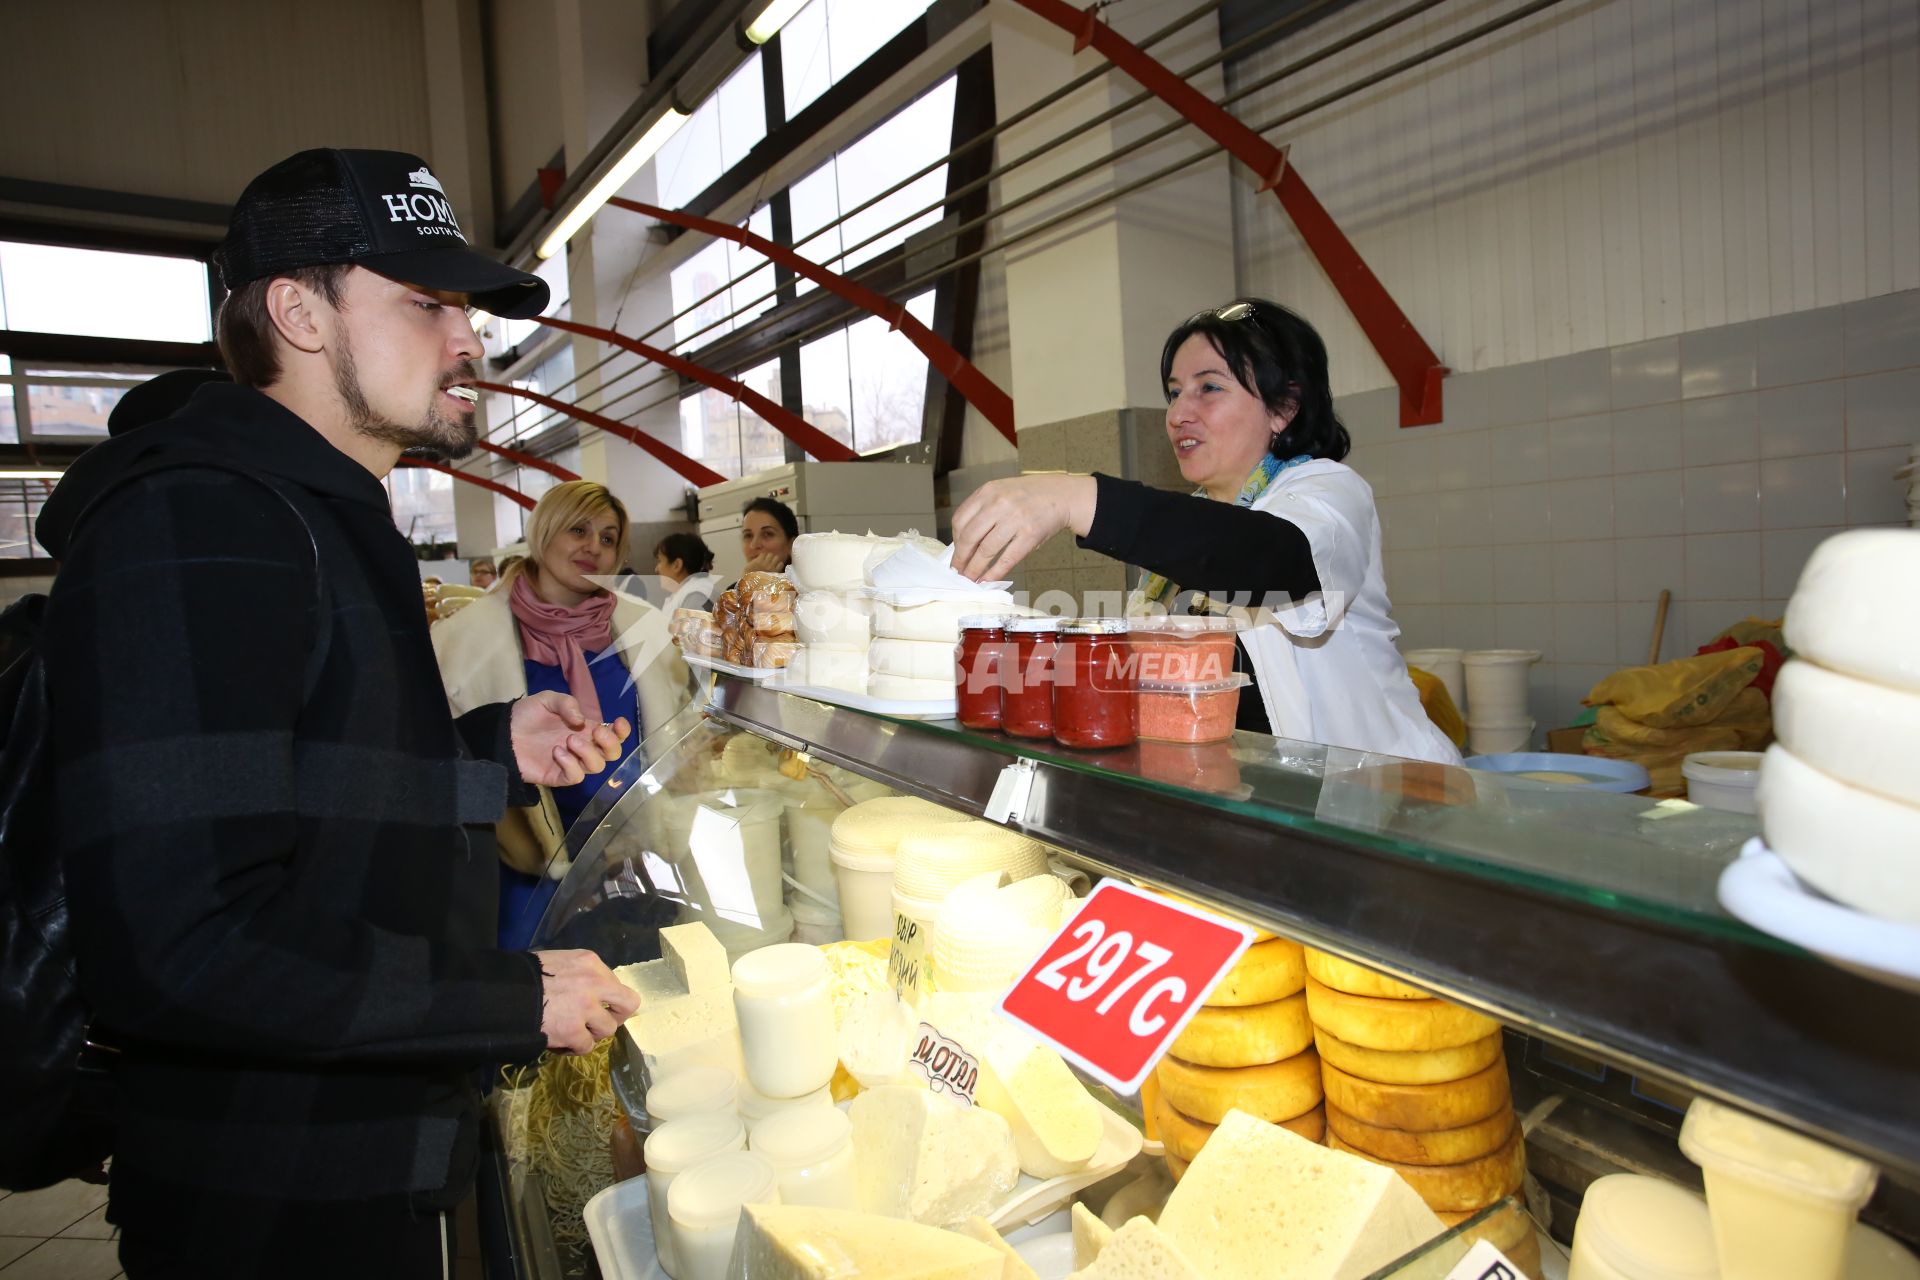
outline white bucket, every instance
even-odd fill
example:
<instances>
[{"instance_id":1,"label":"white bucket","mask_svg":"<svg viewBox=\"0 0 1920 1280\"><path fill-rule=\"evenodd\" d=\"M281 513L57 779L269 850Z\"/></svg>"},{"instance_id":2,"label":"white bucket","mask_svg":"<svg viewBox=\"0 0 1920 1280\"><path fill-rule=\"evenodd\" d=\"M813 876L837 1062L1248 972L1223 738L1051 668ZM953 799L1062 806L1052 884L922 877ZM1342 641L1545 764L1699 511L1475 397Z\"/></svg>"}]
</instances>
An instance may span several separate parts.
<instances>
[{"instance_id":1,"label":"white bucket","mask_svg":"<svg viewBox=\"0 0 1920 1280\"><path fill-rule=\"evenodd\" d=\"M1522 716L1487 720L1473 719L1467 722L1470 752L1476 755L1502 754L1530 750L1535 723L1533 719Z\"/></svg>"},{"instance_id":2,"label":"white bucket","mask_svg":"<svg viewBox=\"0 0 1920 1280\"><path fill-rule=\"evenodd\" d=\"M845 933L848 940L859 941L893 937L893 855L851 852L835 844L831 849L830 857L834 870Z\"/></svg>"},{"instance_id":3,"label":"white bucket","mask_svg":"<svg viewBox=\"0 0 1920 1280\"><path fill-rule=\"evenodd\" d=\"M936 921L942 901L910 897L895 891L891 897L892 908L896 916L903 916L917 923L925 948L925 954L932 955Z\"/></svg>"},{"instance_id":4,"label":"white bucket","mask_svg":"<svg viewBox=\"0 0 1920 1280\"><path fill-rule=\"evenodd\" d=\"M794 925L791 940L816 945L825 945L843 940L844 930L840 913L797 894L790 900L789 909Z\"/></svg>"},{"instance_id":5,"label":"white bucket","mask_svg":"<svg viewBox=\"0 0 1920 1280\"><path fill-rule=\"evenodd\" d=\"M1463 660L1465 651L1455 648L1409 649L1403 656L1409 666L1425 670L1440 680L1445 687L1457 710L1464 716L1467 708Z\"/></svg>"},{"instance_id":6,"label":"white bucket","mask_svg":"<svg viewBox=\"0 0 1920 1280\"><path fill-rule=\"evenodd\" d=\"M1488 724L1516 721L1528 716L1528 668L1542 658L1541 652L1536 650L1492 649L1468 651L1463 658L1469 724L1478 719Z\"/></svg>"},{"instance_id":7,"label":"white bucket","mask_svg":"<svg viewBox=\"0 0 1920 1280\"><path fill-rule=\"evenodd\" d=\"M1683 760L1682 773L1688 784L1688 799L1695 804L1743 814L1757 814L1756 792L1763 753L1757 752L1727 751L1688 754Z\"/></svg>"}]
</instances>

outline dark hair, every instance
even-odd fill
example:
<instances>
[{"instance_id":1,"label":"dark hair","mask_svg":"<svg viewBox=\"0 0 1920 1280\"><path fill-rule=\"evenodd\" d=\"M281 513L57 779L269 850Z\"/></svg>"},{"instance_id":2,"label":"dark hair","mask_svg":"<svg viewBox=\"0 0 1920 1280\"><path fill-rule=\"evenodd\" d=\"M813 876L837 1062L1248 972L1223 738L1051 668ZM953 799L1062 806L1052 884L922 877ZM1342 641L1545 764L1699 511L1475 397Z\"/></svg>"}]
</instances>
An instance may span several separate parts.
<instances>
[{"instance_id":1,"label":"dark hair","mask_svg":"<svg viewBox=\"0 0 1920 1280\"><path fill-rule=\"evenodd\" d=\"M1312 326L1293 312L1267 299L1246 298L1197 315L1175 328L1164 344L1161 362L1162 384L1171 377L1173 361L1180 347L1193 335L1204 336L1244 387L1259 396L1271 414L1294 410L1290 424L1271 441L1271 453L1284 459L1304 454L1320 459L1343 460L1350 450L1350 436L1333 410L1325 344ZM1232 319L1221 319L1221 311L1233 316L1239 307L1246 311Z\"/></svg>"},{"instance_id":2,"label":"dark hair","mask_svg":"<svg viewBox=\"0 0 1920 1280\"><path fill-rule=\"evenodd\" d=\"M714 553L696 533L676 532L665 537L656 545L655 554L669 562L678 560L690 575L710 571L714 562Z\"/></svg>"},{"instance_id":3,"label":"dark hair","mask_svg":"<svg viewBox=\"0 0 1920 1280\"><path fill-rule=\"evenodd\" d=\"M778 500L768 497L758 497L746 504L742 512L742 516L755 512L761 512L769 515L780 525L789 540L796 538L799 534L797 519L791 508Z\"/></svg>"},{"instance_id":4,"label":"dark hair","mask_svg":"<svg viewBox=\"0 0 1920 1280\"><path fill-rule=\"evenodd\" d=\"M339 308L345 275L354 268L349 264L329 264L293 270L244 283L222 301L215 320L216 338L224 362L234 381L244 387L265 388L278 380L282 371L275 344L275 330L265 301L273 279L291 278L320 294L330 306Z\"/></svg>"}]
</instances>

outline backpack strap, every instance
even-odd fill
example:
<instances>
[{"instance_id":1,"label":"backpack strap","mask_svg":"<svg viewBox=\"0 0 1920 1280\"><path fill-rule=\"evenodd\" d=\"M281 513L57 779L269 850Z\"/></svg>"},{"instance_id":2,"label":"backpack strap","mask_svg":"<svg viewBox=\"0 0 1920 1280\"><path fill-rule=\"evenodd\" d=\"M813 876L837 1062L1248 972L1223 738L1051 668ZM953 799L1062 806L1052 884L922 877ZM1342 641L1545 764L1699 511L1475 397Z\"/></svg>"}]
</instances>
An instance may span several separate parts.
<instances>
[{"instance_id":1,"label":"backpack strap","mask_svg":"<svg viewBox=\"0 0 1920 1280\"><path fill-rule=\"evenodd\" d=\"M273 494L294 517L306 535L312 557L315 597L313 604L316 626L303 669L303 705L312 697L331 647L332 623L330 600L321 554L313 528L302 511L276 483L260 473L217 456L158 453L148 455L91 498L75 520L70 542L77 542L88 519L114 495L138 481L161 472L186 469L223 471L249 480Z\"/></svg>"}]
</instances>

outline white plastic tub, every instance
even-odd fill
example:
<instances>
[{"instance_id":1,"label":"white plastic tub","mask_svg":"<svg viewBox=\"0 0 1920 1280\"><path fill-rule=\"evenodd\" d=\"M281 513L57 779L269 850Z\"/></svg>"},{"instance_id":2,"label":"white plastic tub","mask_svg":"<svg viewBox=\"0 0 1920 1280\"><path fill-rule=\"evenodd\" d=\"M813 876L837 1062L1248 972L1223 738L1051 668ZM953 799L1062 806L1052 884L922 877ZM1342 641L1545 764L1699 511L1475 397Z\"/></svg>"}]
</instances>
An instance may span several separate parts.
<instances>
[{"instance_id":1,"label":"white plastic tub","mask_svg":"<svg viewBox=\"0 0 1920 1280\"><path fill-rule=\"evenodd\" d=\"M1683 760L1682 773L1688 784L1688 798L1693 804L1752 815L1758 812L1756 795L1763 752L1733 752L1690 753Z\"/></svg>"},{"instance_id":2,"label":"white plastic tub","mask_svg":"<svg viewBox=\"0 0 1920 1280\"><path fill-rule=\"evenodd\" d=\"M1403 656L1409 666L1425 670L1440 680L1447 690L1457 710L1464 716L1467 710L1467 699L1463 662L1465 651L1457 648L1408 649Z\"/></svg>"},{"instance_id":3,"label":"white plastic tub","mask_svg":"<svg viewBox=\"0 0 1920 1280\"><path fill-rule=\"evenodd\" d=\"M1594 1180L1586 1192L1575 1228L1568 1280L1715 1280L1719 1274L1708 1208L1699 1195L1654 1177L1619 1173Z\"/></svg>"},{"instance_id":4,"label":"white plastic tub","mask_svg":"<svg viewBox=\"0 0 1920 1280\"><path fill-rule=\"evenodd\" d=\"M1469 650L1462 658L1469 722L1476 719L1488 722L1517 720L1528 716L1528 669L1542 658L1541 651L1512 649Z\"/></svg>"},{"instance_id":5,"label":"white plastic tub","mask_svg":"<svg viewBox=\"0 0 1920 1280\"><path fill-rule=\"evenodd\" d=\"M861 941L891 936L893 929L893 876L895 861L893 853L863 853L845 849L836 843L830 851L837 886L842 918L847 939Z\"/></svg>"},{"instance_id":6,"label":"white plastic tub","mask_svg":"<svg viewBox=\"0 0 1920 1280\"><path fill-rule=\"evenodd\" d=\"M1470 751L1476 755L1495 755L1528 751L1531 746L1535 722L1532 718L1522 717L1471 719L1467 722Z\"/></svg>"}]
</instances>

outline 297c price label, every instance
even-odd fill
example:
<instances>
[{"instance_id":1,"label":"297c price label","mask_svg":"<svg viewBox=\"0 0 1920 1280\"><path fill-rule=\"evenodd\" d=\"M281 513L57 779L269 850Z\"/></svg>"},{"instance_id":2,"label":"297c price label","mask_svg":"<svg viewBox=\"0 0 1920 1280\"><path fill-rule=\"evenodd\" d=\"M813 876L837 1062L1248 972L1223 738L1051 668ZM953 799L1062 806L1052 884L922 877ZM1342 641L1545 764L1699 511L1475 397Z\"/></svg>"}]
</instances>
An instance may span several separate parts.
<instances>
[{"instance_id":1,"label":"297c price label","mask_svg":"<svg viewBox=\"0 0 1920 1280\"><path fill-rule=\"evenodd\" d=\"M1001 1002L1000 1009L1124 1095L1134 1093L1157 1060L1252 940L1252 929L1116 880L1103 881Z\"/></svg>"}]
</instances>

